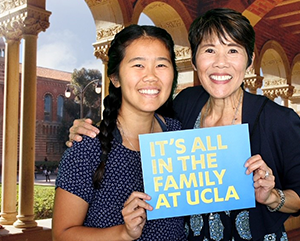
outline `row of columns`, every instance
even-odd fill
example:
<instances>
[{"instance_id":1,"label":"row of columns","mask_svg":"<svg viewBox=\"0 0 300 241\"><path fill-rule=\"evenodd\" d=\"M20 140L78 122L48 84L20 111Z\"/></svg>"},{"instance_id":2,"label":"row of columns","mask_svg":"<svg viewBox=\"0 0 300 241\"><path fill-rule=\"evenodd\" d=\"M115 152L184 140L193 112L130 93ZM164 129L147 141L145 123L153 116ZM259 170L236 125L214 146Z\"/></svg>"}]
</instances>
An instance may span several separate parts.
<instances>
[{"instance_id":1,"label":"row of columns","mask_svg":"<svg viewBox=\"0 0 300 241\"><path fill-rule=\"evenodd\" d=\"M4 95L3 118L2 178L2 192L0 224L13 225L18 228L29 228L36 227L37 225L34 219L34 173L35 151L35 131L36 109L36 73L37 39L38 33L47 29L49 25L49 17L51 13L42 8L31 6L28 2L23 8L7 9L7 12L0 13L0 36L4 36L6 41L5 53L5 72ZM17 176L18 143L19 117L19 97L21 97L20 106L20 132L19 155L19 197L18 214L16 211ZM22 38L24 39L22 68L21 89L19 87L19 56L20 42Z\"/></svg>"}]
</instances>

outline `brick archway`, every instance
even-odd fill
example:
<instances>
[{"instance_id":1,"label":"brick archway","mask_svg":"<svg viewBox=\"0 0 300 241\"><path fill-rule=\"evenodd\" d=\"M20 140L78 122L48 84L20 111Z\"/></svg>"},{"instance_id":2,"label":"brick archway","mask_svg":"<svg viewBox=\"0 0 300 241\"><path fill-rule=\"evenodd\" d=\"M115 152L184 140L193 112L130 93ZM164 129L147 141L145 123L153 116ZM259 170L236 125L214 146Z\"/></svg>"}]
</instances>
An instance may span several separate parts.
<instances>
[{"instance_id":1,"label":"brick archway","mask_svg":"<svg viewBox=\"0 0 300 241\"><path fill-rule=\"evenodd\" d=\"M289 84L290 84L290 66L285 52L279 43L271 40L266 43L263 47L260 53L260 60L259 62L265 76L268 75L276 76L280 78L284 78L287 79Z\"/></svg>"},{"instance_id":2,"label":"brick archway","mask_svg":"<svg viewBox=\"0 0 300 241\"><path fill-rule=\"evenodd\" d=\"M192 18L184 5L181 1L177 0L168 3L160 2L152 0L143 0L138 2L135 6L132 18L132 22L135 23L137 22L139 17L142 12L148 16L153 22L157 26L166 29L170 33L173 38L176 45L184 46L188 47L189 45L187 37L188 33L188 28L192 22Z\"/></svg>"},{"instance_id":3,"label":"brick archway","mask_svg":"<svg viewBox=\"0 0 300 241\"><path fill-rule=\"evenodd\" d=\"M262 90L263 90L263 94L273 100L278 97L280 97L285 101L284 105L288 106L287 99L293 95L293 89L294 87L289 84L291 84L290 73L290 68L288 60L286 54L283 49L278 42L274 41L268 41L263 47L260 56L260 66L263 73L264 78Z\"/></svg>"}]
</instances>

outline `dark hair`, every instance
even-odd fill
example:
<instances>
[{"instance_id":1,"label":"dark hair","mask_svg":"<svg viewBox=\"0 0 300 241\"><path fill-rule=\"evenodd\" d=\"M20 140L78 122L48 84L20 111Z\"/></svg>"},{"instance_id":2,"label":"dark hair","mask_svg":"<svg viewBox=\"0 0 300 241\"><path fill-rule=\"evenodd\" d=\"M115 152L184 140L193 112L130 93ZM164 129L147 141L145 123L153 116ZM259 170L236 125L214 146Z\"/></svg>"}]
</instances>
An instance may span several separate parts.
<instances>
[{"instance_id":1,"label":"dark hair","mask_svg":"<svg viewBox=\"0 0 300 241\"><path fill-rule=\"evenodd\" d=\"M255 39L255 32L248 19L240 13L236 11L231 9L221 8L217 8L208 11L203 15L194 20L190 27L189 32L189 40L191 48L192 54L192 61L195 66L196 64L196 56L197 50L199 46L203 40L208 39L216 35L219 39L222 44L229 37L234 41L240 45L245 48L248 58L247 67L251 66L254 49Z\"/></svg>"},{"instance_id":2,"label":"dark hair","mask_svg":"<svg viewBox=\"0 0 300 241\"><path fill-rule=\"evenodd\" d=\"M174 47L174 43L169 33L164 29L154 26L148 26L130 25L118 33L116 35L109 48L108 55L109 60L108 63L107 76L119 79L119 71L120 65L125 56L126 49L133 41L143 37L157 39L163 43L169 51L174 71L174 77L172 90L168 99L156 112L165 116L173 116L172 97L177 84L178 72L176 67ZM100 124L100 132L99 136L102 151L100 163L93 177L93 183L95 188L99 188L104 174L105 166L111 147L111 142L114 138L112 133L116 127L116 122L122 101L121 87L117 89L110 81L109 88L109 95L104 100L103 119Z\"/></svg>"}]
</instances>

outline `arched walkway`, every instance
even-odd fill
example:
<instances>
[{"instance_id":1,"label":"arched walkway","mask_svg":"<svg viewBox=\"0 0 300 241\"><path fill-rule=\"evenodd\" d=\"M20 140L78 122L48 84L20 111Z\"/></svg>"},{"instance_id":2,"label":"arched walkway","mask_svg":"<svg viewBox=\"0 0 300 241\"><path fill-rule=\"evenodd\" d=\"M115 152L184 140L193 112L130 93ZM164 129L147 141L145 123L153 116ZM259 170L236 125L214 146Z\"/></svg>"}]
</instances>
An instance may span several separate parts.
<instances>
[{"instance_id":1,"label":"arched walkway","mask_svg":"<svg viewBox=\"0 0 300 241\"><path fill-rule=\"evenodd\" d=\"M300 37L296 35L297 31L293 31L293 35L288 38L280 39L280 35L284 35L288 26L279 26L277 32L270 28L271 21L276 21L283 18L277 10L288 5L294 6L294 1L272 0L257 0L253 1L235 0L218 2L186 0L163 1L157 0L85 0L94 19L97 39L94 45L94 55L103 61L101 72L103 73L102 98L107 94L108 80L105 76L107 65L107 51L111 41L116 33L129 24L137 23L141 13L145 14L152 20L155 25L165 28L172 36L175 42L178 68L181 74L180 78L181 88L198 83L190 64L190 51L187 39L188 28L195 17L212 7L230 7L240 11L249 18L257 33L256 54L255 68L245 76L245 86L253 92L263 84L263 93L273 99L280 97L285 100L284 105L299 106L300 72L300 64L299 49ZM6 40L5 54L8 56L5 63L5 102L3 118L4 122L3 133L3 153L2 206L0 224L13 224L19 228L31 228L37 225L33 217L33 191L35 124L36 82L36 61L37 37L40 31L45 31L49 26L49 17L51 13L45 9L46 0L2 0L0 12L0 36L4 36ZM24 39L24 55L21 99L20 146L20 194L18 216L15 210L16 188L18 120L19 78L18 66L19 62L19 45L22 38ZM260 69L264 76L260 76ZM270 41L265 41L268 36ZM273 12L273 16L267 16Z\"/></svg>"},{"instance_id":2,"label":"arched walkway","mask_svg":"<svg viewBox=\"0 0 300 241\"><path fill-rule=\"evenodd\" d=\"M262 89L264 95L268 96L269 98L273 100L278 97L286 100L293 95L293 87L289 84L291 83L290 74L290 68L288 60L285 53L280 44L275 41L269 41L263 46L260 57L260 63L262 74L263 72L264 80ZM286 101L284 105L287 105Z\"/></svg>"}]
</instances>

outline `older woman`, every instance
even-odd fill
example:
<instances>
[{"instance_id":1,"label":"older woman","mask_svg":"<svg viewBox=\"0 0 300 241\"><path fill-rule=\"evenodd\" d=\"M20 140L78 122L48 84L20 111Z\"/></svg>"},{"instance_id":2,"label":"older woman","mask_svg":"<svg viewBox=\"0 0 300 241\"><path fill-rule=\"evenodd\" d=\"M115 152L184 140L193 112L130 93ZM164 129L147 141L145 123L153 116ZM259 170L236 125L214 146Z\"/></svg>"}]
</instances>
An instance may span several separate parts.
<instances>
[{"instance_id":1,"label":"older woman","mask_svg":"<svg viewBox=\"0 0 300 241\"><path fill-rule=\"evenodd\" d=\"M242 85L246 70L252 67L254 56L255 33L248 20L239 13L229 9L215 9L209 11L194 21L190 29L189 36L192 52L192 62L202 86L192 87L181 92L175 100L174 105L177 117L186 129L228 125L248 123L250 129L252 158L246 161L247 173L253 173L256 202L256 208L251 209L201 215L194 215L189 218L189 240L288 240L282 223L289 217L290 213L299 214L300 204L300 150L299 146L300 140L300 120L296 113L290 109L280 106L264 97L250 94L243 89Z\"/></svg>"},{"instance_id":2,"label":"older woman","mask_svg":"<svg viewBox=\"0 0 300 241\"><path fill-rule=\"evenodd\" d=\"M252 67L254 56L255 33L249 21L238 12L230 9L213 9L196 19L191 26L189 33L189 39L191 47L193 67L197 72L201 85L185 89L175 98L174 105L177 119L181 121L183 128L188 129L249 123L250 136L252 157L245 163L240 163L247 168L247 174L253 174L256 203L256 207L251 209L228 211L216 213L193 215L187 218L189 229L189 240L275 240L280 241L288 239L283 224L290 215L299 215L300 205L300 118L292 109L280 106L264 97L251 94L243 89L243 80L247 69ZM77 133L92 135L99 131L88 125L89 121L75 121L76 126L71 129L70 139L81 140Z\"/></svg>"}]
</instances>

